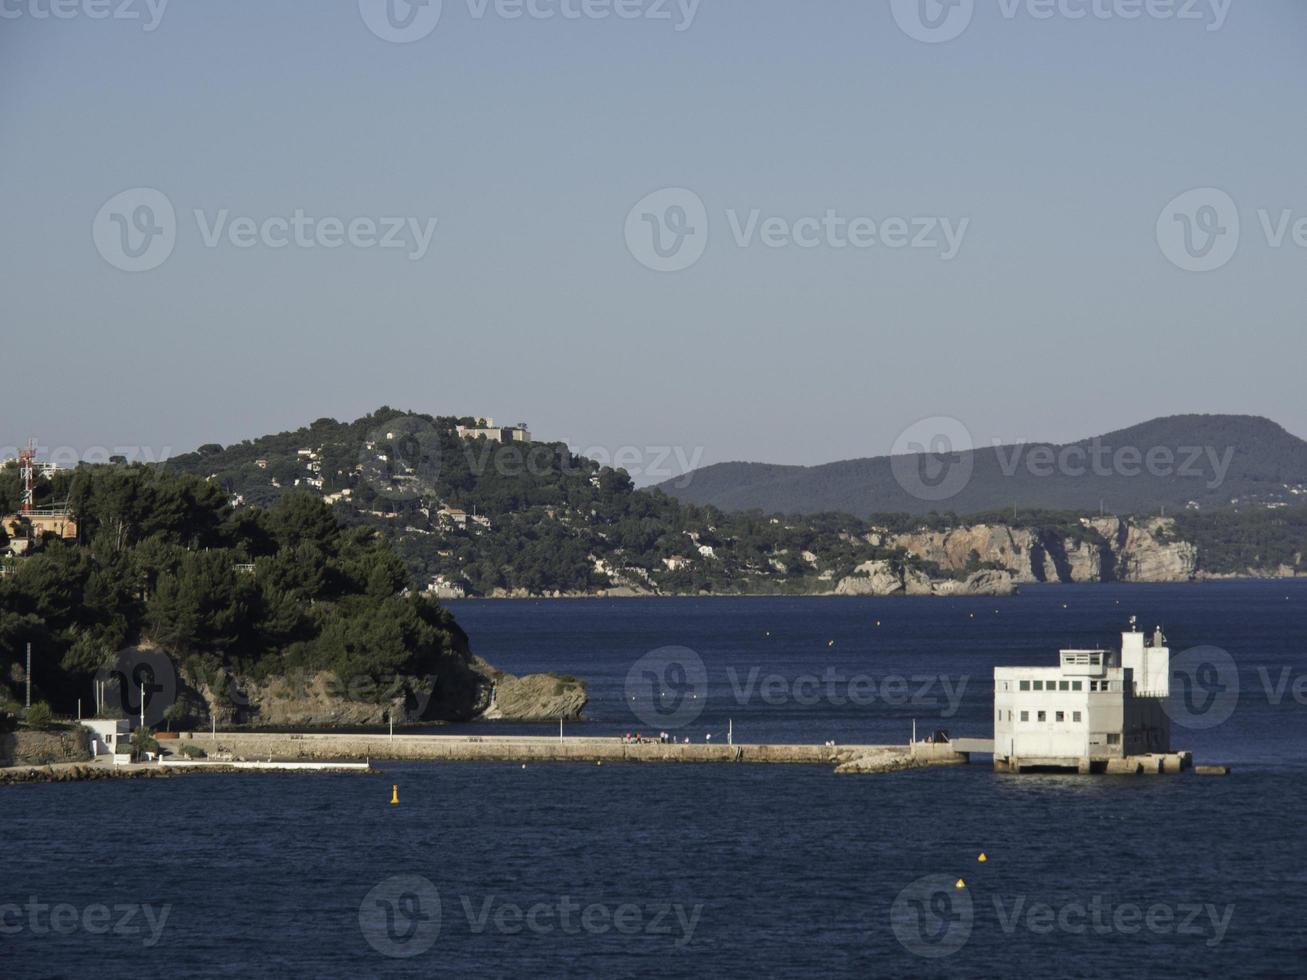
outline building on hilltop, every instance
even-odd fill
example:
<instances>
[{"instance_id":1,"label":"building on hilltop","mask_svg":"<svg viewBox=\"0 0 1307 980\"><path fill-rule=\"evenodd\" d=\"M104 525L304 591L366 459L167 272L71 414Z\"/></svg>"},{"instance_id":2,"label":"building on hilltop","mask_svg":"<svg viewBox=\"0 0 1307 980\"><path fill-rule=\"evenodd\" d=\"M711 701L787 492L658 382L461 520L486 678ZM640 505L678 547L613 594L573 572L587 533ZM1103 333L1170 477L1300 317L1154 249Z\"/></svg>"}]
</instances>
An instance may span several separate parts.
<instances>
[{"instance_id":1,"label":"building on hilltop","mask_svg":"<svg viewBox=\"0 0 1307 980\"><path fill-rule=\"evenodd\" d=\"M1164 708L1169 694L1170 651L1159 627L1150 638L1137 630L1133 616L1130 630L1123 633L1121 651L1068 649L1060 651L1060 664L1054 667L998 667L994 668L995 717L993 754L995 767L1016 772L1033 769L1065 769L1083 772L1106 771L1110 760L1170 752L1170 719Z\"/></svg>"},{"instance_id":2,"label":"building on hilltop","mask_svg":"<svg viewBox=\"0 0 1307 980\"><path fill-rule=\"evenodd\" d=\"M457 425L456 429L458 436L465 439L478 438L486 438L492 441L504 443L515 442L531 442L531 436L525 422L520 422L515 426L497 426L492 418L484 417L476 417L472 426Z\"/></svg>"}]
</instances>

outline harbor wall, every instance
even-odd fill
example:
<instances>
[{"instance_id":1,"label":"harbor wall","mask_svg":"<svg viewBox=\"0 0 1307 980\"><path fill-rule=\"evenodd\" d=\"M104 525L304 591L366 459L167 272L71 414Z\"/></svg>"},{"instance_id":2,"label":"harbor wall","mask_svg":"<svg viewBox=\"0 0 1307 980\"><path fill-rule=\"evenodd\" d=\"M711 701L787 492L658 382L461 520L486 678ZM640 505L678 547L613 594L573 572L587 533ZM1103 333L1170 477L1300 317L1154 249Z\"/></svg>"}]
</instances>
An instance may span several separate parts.
<instances>
[{"instance_id":1,"label":"harbor wall","mask_svg":"<svg viewBox=\"0 0 1307 980\"><path fill-rule=\"evenodd\" d=\"M562 740L543 737L414 735L357 735L324 733L280 734L187 732L180 735L180 745L194 744L213 758L335 760L406 760L512 762L543 761L580 762L641 762L815 764L835 765L863 754L907 754L907 747L749 744L735 745L704 743L627 743L618 738L573 737Z\"/></svg>"}]
</instances>

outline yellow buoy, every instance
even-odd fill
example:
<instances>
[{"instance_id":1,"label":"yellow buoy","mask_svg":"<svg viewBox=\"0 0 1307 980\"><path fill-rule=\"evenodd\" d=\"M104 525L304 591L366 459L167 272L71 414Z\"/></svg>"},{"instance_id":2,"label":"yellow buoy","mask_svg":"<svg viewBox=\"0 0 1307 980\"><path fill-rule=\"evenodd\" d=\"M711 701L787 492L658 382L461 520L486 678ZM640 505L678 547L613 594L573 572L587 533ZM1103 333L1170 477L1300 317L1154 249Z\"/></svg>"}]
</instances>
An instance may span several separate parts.
<instances>
[{"instance_id":1,"label":"yellow buoy","mask_svg":"<svg viewBox=\"0 0 1307 980\"><path fill-rule=\"evenodd\" d=\"M981 863L985 863L988 859L986 854L982 852L978 857L978 861Z\"/></svg>"},{"instance_id":2,"label":"yellow buoy","mask_svg":"<svg viewBox=\"0 0 1307 980\"><path fill-rule=\"evenodd\" d=\"M399 803L398 792L397 785L393 785L392 790L392 798L390 801L390 805L398 805Z\"/></svg>"},{"instance_id":3,"label":"yellow buoy","mask_svg":"<svg viewBox=\"0 0 1307 980\"><path fill-rule=\"evenodd\" d=\"M965 889L966 886L963 879L958 879L955 884L955 889Z\"/></svg>"}]
</instances>

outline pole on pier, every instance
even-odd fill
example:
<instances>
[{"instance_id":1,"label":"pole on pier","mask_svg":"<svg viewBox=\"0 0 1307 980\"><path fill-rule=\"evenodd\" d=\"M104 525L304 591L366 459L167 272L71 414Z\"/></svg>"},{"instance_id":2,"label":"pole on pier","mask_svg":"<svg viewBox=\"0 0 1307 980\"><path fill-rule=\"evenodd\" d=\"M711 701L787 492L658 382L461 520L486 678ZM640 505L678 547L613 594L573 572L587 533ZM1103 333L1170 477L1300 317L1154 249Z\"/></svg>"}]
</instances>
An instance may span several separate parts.
<instances>
[{"instance_id":1,"label":"pole on pier","mask_svg":"<svg viewBox=\"0 0 1307 980\"><path fill-rule=\"evenodd\" d=\"M916 720L915 717L912 721L912 743L916 744Z\"/></svg>"},{"instance_id":2,"label":"pole on pier","mask_svg":"<svg viewBox=\"0 0 1307 980\"><path fill-rule=\"evenodd\" d=\"M26 670L25 674L26 682L25 708L31 709L31 689L32 663L31 642L26 644Z\"/></svg>"},{"instance_id":3,"label":"pole on pier","mask_svg":"<svg viewBox=\"0 0 1307 980\"><path fill-rule=\"evenodd\" d=\"M140 726L143 730L145 726L145 687L143 679L140 684Z\"/></svg>"},{"instance_id":4,"label":"pole on pier","mask_svg":"<svg viewBox=\"0 0 1307 980\"><path fill-rule=\"evenodd\" d=\"M77 712L78 710L77 719L80 724L82 720L82 702L80 698L77 701Z\"/></svg>"},{"instance_id":5,"label":"pole on pier","mask_svg":"<svg viewBox=\"0 0 1307 980\"><path fill-rule=\"evenodd\" d=\"M560 744L564 739L563 725L564 725L563 719L560 715L559 722L559 734Z\"/></svg>"},{"instance_id":6,"label":"pole on pier","mask_svg":"<svg viewBox=\"0 0 1307 980\"><path fill-rule=\"evenodd\" d=\"M216 714L211 711L211 739L216 742Z\"/></svg>"},{"instance_id":7,"label":"pole on pier","mask_svg":"<svg viewBox=\"0 0 1307 980\"><path fill-rule=\"evenodd\" d=\"M733 744L733 720L728 718L728 746Z\"/></svg>"},{"instance_id":8,"label":"pole on pier","mask_svg":"<svg viewBox=\"0 0 1307 980\"><path fill-rule=\"evenodd\" d=\"M393 715L388 712L389 730L389 741L393 743Z\"/></svg>"}]
</instances>

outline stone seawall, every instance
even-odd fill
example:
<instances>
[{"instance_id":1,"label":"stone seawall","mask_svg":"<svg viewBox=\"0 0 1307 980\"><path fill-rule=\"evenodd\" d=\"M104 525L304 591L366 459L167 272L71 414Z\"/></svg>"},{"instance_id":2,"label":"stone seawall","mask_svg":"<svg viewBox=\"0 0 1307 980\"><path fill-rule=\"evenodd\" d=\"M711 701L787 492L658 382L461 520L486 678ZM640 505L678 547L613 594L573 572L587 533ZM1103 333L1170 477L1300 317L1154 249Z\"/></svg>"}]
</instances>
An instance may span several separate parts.
<instances>
[{"instance_id":1,"label":"stone seawall","mask_svg":"<svg viewBox=\"0 0 1307 980\"><path fill-rule=\"evenodd\" d=\"M483 762L641 762L807 764L839 765L861 758L871 757L895 763L894 769L926 761L909 758L907 746L846 746L751 744L666 744L655 742L628 744L617 738L570 737L562 740L544 737L403 735L295 734L217 733L181 733L180 746L193 744L215 758L249 759L478 761Z\"/></svg>"}]
</instances>

